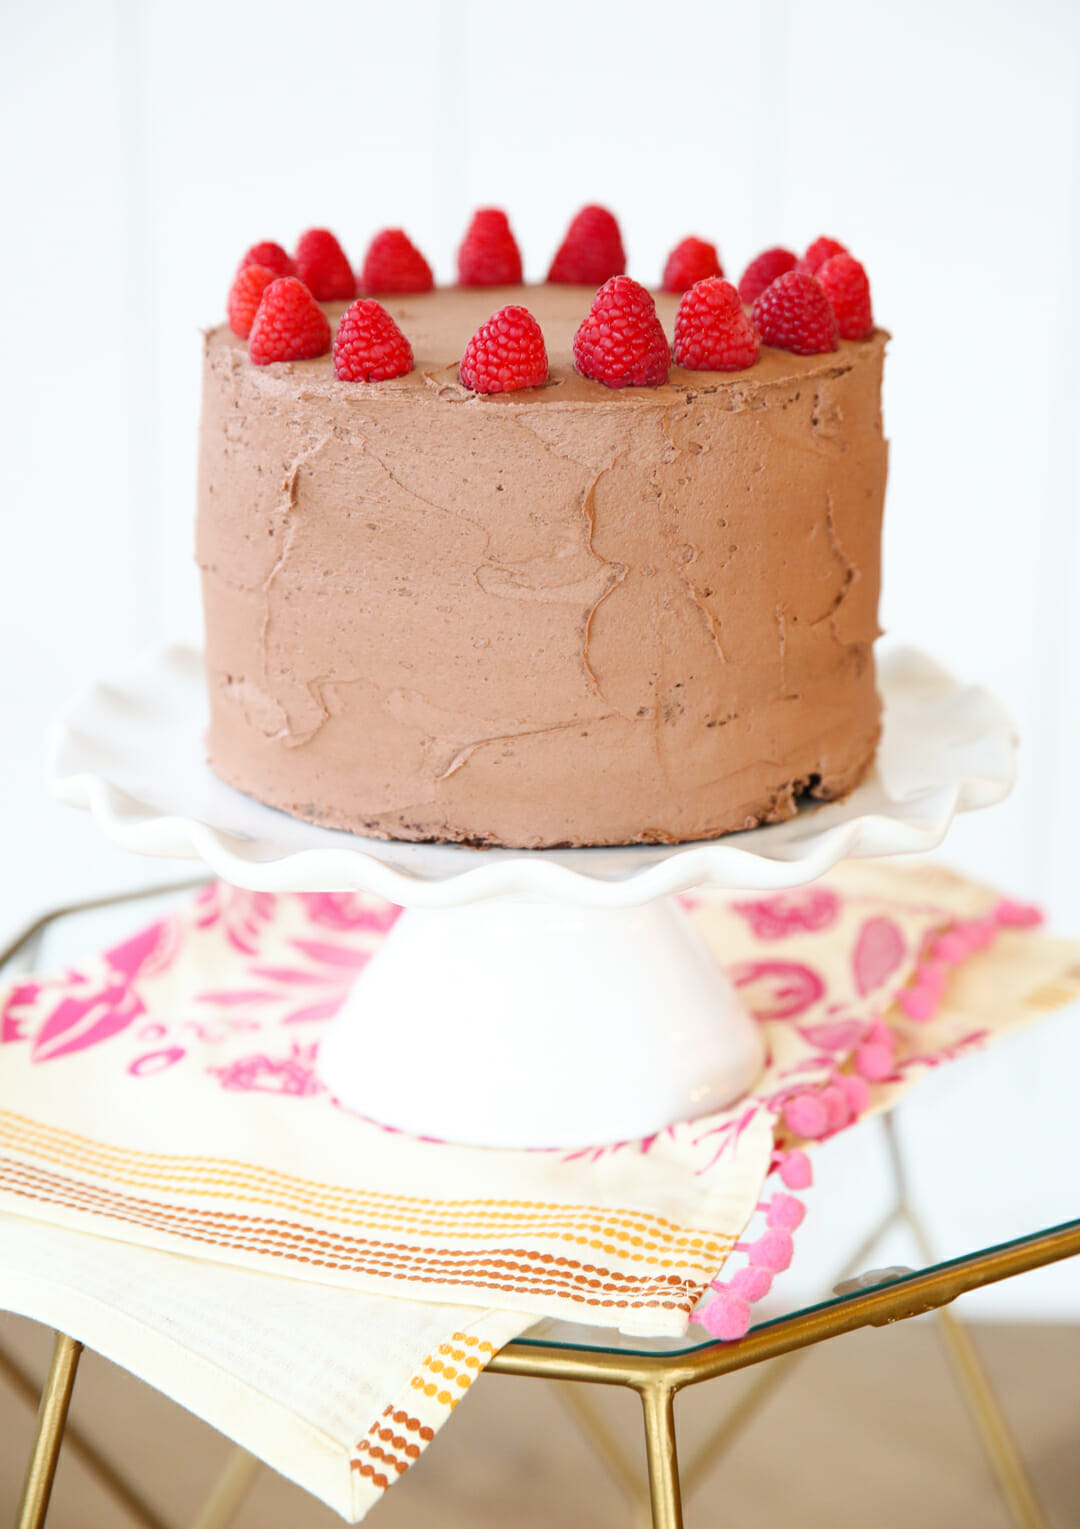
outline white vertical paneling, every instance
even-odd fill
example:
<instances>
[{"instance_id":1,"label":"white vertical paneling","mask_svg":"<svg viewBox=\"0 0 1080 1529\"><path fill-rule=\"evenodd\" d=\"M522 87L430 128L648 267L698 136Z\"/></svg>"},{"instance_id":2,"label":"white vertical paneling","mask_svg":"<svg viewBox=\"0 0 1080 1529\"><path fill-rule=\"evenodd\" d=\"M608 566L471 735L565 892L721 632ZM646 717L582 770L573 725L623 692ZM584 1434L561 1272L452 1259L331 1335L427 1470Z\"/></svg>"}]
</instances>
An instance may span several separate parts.
<instances>
[{"instance_id":1,"label":"white vertical paneling","mask_svg":"<svg viewBox=\"0 0 1080 1529\"><path fill-rule=\"evenodd\" d=\"M46 903L108 885L132 884L147 873L128 856L105 845L92 823L50 802L41 776L45 729L59 698L92 679L129 647L135 632L135 593L142 570L129 519L132 419L128 386L125 136L117 111L120 22L108 0L69 0L47 6L6 6L0 26L0 302L4 306L0 363L0 430L4 467L0 585L0 799L4 874L0 879L0 931L7 932Z\"/></svg>"},{"instance_id":2,"label":"white vertical paneling","mask_svg":"<svg viewBox=\"0 0 1080 1529\"><path fill-rule=\"evenodd\" d=\"M1076 782L1080 752L1080 429L1080 378L1075 359L1080 349L1080 291L1075 274L1080 250L1080 29L1074 13L1071 39L1073 75L1071 94L1074 115L1069 172L1061 187L1062 200L1069 206L1069 225L1061 258L1066 268L1046 315L1057 346L1058 361L1046 399L1050 430L1052 521L1044 546L1041 586L1043 650L1040 655L1042 708L1037 755L1032 761L1042 819L1036 835L1035 883L1060 929L1080 930L1080 821Z\"/></svg>"},{"instance_id":3,"label":"white vertical paneling","mask_svg":"<svg viewBox=\"0 0 1080 1529\"><path fill-rule=\"evenodd\" d=\"M1036 885L1057 927L1064 931L1080 932L1080 807L1078 785L1080 770L1080 432L1075 424L1080 415L1080 381L1071 365L1067 365L1057 411L1066 466L1061 483L1058 519L1047 550L1046 699L1040 738L1045 740L1045 755L1039 777L1046 790L1041 800L1042 820L1037 838ZM1072 291L1073 336L1072 357L1080 347L1076 286Z\"/></svg>"},{"instance_id":4,"label":"white vertical paneling","mask_svg":"<svg viewBox=\"0 0 1080 1529\"><path fill-rule=\"evenodd\" d=\"M960 673L992 684L1014 712L1024 741L1023 774L1012 801L992 814L959 823L950 843L951 852L975 868L1036 892L1039 838L1046 833L1048 764L1055 743L1049 721L1060 700L1048 684L1048 655L1059 651L1063 586L1047 572L1076 512L1062 478L1060 397L1069 387L1078 335L1061 333L1074 265L1078 11L1047 0L1022 6L973 0L880 7L836 0L791 11L785 78L789 135L785 196L789 232L801 242L827 231L849 243L872 272L877 315L893 332L886 387L886 423L892 446L886 541L885 624L893 633L928 646ZM1080 832L1062 822L1056 831L1071 833L1074 854L1080 851Z\"/></svg>"},{"instance_id":5,"label":"white vertical paneling","mask_svg":"<svg viewBox=\"0 0 1080 1529\"><path fill-rule=\"evenodd\" d=\"M473 0L459 8L467 33L466 70L456 124L467 144L468 205L459 211L459 233L470 206L492 201L509 209L531 279L542 279L571 215L586 201L608 204L622 223L632 275L648 283L658 281L666 253L680 238L692 233L717 241L727 270L737 275L753 241L756 198L753 146L760 108L759 25L754 5L686 0L667 21L645 6L587 4L557 0L538 8L508 7L499 0Z\"/></svg>"},{"instance_id":6,"label":"white vertical paneling","mask_svg":"<svg viewBox=\"0 0 1080 1529\"><path fill-rule=\"evenodd\" d=\"M760 88L756 111L743 134L729 145L748 163L752 190L752 239L732 279L736 280L747 262L758 252L779 245L791 247L793 235L785 226L787 212L786 181L790 166L789 145L789 103L786 89L777 89L777 81L786 81L788 72L789 0L774 0L756 8L757 34L756 70Z\"/></svg>"},{"instance_id":7,"label":"white vertical paneling","mask_svg":"<svg viewBox=\"0 0 1080 1529\"><path fill-rule=\"evenodd\" d=\"M112 104L116 83L115 21L109 4L78 4L53 6L47 26L30 6L9 13L0 54L0 126L6 151L0 156L4 290L2 429L5 437L5 532L6 602L33 585L33 601L20 609L32 632L36 655L25 643L6 657L4 681L16 681L31 658L80 671L80 655L71 642L73 630L83 630L90 658L129 630L134 575L126 533L125 310L122 249L115 242L124 220L120 143Z\"/></svg>"}]
</instances>

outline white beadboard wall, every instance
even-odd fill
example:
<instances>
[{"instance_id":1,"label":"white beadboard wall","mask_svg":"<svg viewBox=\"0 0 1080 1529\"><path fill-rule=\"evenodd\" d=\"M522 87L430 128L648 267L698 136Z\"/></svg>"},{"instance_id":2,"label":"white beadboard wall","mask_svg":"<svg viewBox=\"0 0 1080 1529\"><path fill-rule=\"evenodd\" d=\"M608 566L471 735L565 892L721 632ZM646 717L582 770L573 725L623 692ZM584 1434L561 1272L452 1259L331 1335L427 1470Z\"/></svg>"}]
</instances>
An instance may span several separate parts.
<instances>
[{"instance_id":1,"label":"white beadboard wall","mask_svg":"<svg viewBox=\"0 0 1080 1529\"><path fill-rule=\"evenodd\" d=\"M667 13L643 0L373 4L344 0L154 3L149 0L10 0L0 11L0 305L0 422L5 468L0 596L1 826L0 937L54 902L178 873L108 848L85 818L50 803L41 785L41 735L58 700L141 646L199 632L191 546L201 327L218 320L236 258L256 238L291 240L312 222L334 227L355 259L378 226L404 224L446 279L471 207L492 201L508 207L532 276L539 278L570 214L586 199L610 203L622 220L634 275L654 281L668 247L689 231L716 238L732 276L761 246L834 233L866 261L878 316L893 331L885 414L892 445L884 620L891 633L927 647L962 675L988 683L1012 709L1025 740L1021 781L1008 805L957 824L948 852L957 863L1045 904L1062 930L1080 930L1080 816L1072 800L1080 753L1080 397L1076 357L1080 350L1080 8L1065 0L911 0L906 5L689 0ZM958 1137L984 1128L992 1107L1040 1112L1038 1089L1017 1102L1006 1066L985 1065ZM1047 1073L1080 1072L1080 1035L1058 1023L1040 1056ZM1039 1314L1019 1284L992 1309Z\"/></svg>"}]
</instances>

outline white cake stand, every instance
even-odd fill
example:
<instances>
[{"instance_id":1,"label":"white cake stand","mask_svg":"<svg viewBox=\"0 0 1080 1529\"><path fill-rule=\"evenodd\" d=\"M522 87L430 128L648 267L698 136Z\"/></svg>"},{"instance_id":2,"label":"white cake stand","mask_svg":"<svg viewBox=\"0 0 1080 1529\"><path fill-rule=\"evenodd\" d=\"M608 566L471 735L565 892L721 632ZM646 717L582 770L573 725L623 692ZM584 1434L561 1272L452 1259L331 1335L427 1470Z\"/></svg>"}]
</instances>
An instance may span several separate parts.
<instances>
[{"instance_id":1,"label":"white cake stand","mask_svg":"<svg viewBox=\"0 0 1080 1529\"><path fill-rule=\"evenodd\" d=\"M915 650L895 650L878 660L886 723L875 771L845 802L806 808L789 823L679 846L523 851L382 842L310 826L251 800L218 781L204 761L206 702L201 656L176 646L89 690L68 706L50 741L49 785L62 801L90 810L111 840L138 853L201 860L232 885L275 892L365 890L406 908L323 1037L319 1073L342 1104L408 1132L483 1146L572 1147L637 1138L728 1104L749 1088L763 1063L759 1032L673 899L690 888L779 889L811 882L843 858L929 850L941 842L955 813L991 805L1006 796L1015 776L1016 738L1011 720L986 691L961 684Z\"/></svg>"}]
</instances>

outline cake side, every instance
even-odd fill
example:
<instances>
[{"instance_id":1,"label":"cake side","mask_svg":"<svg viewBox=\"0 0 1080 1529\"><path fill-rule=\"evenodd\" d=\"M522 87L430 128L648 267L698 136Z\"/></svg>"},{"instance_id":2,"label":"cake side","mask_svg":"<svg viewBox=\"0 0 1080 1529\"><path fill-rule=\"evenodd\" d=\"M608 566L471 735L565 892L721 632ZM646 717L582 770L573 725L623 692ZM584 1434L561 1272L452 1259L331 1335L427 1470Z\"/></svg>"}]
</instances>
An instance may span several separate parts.
<instances>
[{"instance_id":1,"label":"cake side","mask_svg":"<svg viewBox=\"0 0 1080 1529\"><path fill-rule=\"evenodd\" d=\"M200 464L198 555L203 572L213 769L234 786L306 819L373 835L529 846L664 842L706 837L791 815L798 795L840 796L858 781L874 755L880 719L873 672L887 452L880 419L883 333L812 358L764 349L754 369L737 375L673 370L665 387L608 392L574 372L569 342L590 295L578 288L438 291L385 304L413 339L416 369L379 385L336 383L329 357L256 368L227 329L207 336ZM483 316L508 301L526 302L543 327L552 367L546 387L482 398L460 388L454 360ZM658 299L658 312L670 330L676 299Z\"/></svg>"}]
</instances>

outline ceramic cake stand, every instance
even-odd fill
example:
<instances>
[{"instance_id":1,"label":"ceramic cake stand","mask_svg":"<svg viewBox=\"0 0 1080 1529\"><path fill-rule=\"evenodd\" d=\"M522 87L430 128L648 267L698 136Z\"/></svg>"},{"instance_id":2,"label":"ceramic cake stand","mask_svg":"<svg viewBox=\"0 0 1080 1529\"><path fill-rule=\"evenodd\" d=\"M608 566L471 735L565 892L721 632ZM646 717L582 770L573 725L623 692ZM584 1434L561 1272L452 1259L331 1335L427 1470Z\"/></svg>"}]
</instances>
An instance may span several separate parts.
<instances>
[{"instance_id":1,"label":"ceramic cake stand","mask_svg":"<svg viewBox=\"0 0 1080 1529\"><path fill-rule=\"evenodd\" d=\"M364 890L405 908L320 1043L319 1075L342 1104L404 1131L477 1145L571 1147L639 1138L671 1123L724 1107L751 1086L763 1060L758 1030L674 899L695 887L765 891L809 883L845 857L924 851L940 844L955 812L988 806L1006 796L1015 775L1015 735L1010 719L985 691L962 685L917 651L896 650L879 659L879 683L885 702L884 734L873 774L843 802L806 808L788 823L685 845L524 851L384 842L313 827L255 802L218 781L204 761L206 702L201 657L194 649L173 647L75 699L53 731L49 764L50 787L63 801L90 810L111 840L142 854L199 859L235 887L276 892Z\"/></svg>"}]
</instances>

